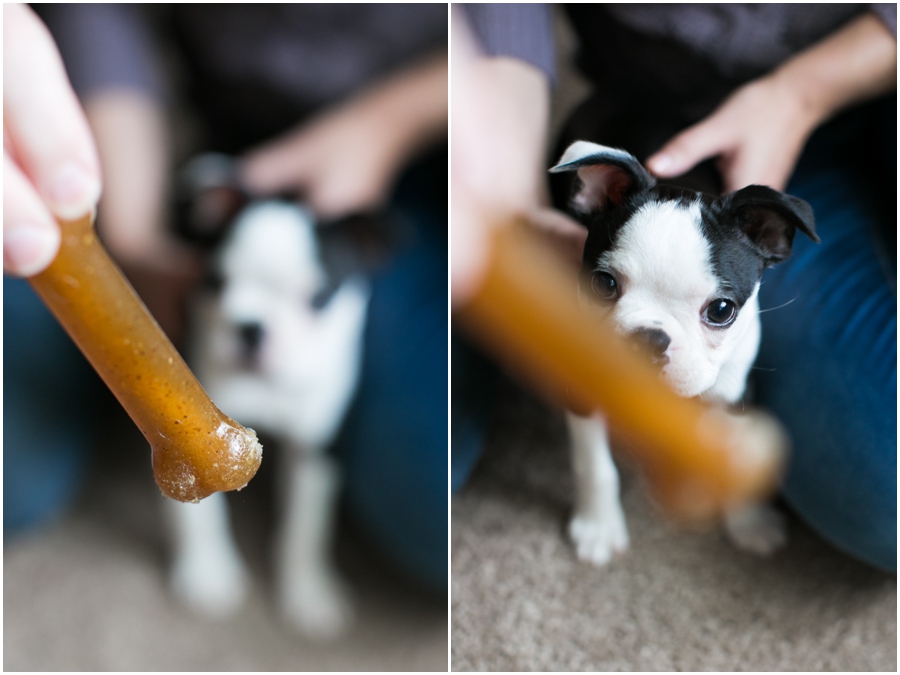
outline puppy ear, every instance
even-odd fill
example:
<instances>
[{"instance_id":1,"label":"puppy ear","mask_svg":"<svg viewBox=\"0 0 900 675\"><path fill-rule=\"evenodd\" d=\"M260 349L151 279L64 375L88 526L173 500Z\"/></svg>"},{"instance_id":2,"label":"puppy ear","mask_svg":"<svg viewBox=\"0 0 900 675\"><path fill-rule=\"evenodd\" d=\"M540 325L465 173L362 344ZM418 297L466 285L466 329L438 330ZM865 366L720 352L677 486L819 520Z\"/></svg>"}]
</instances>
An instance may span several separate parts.
<instances>
[{"instance_id":1,"label":"puppy ear","mask_svg":"<svg viewBox=\"0 0 900 675\"><path fill-rule=\"evenodd\" d=\"M576 141L567 148L556 166L550 169L550 173L577 171L577 178L570 206L577 214L586 215L619 206L631 195L652 187L657 183L635 157L624 151L584 141Z\"/></svg>"},{"instance_id":2,"label":"puppy ear","mask_svg":"<svg viewBox=\"0 0 900 675\"><path fill-rule=\"evenodd\" d=\"M249 198L239 182L236 159L230 156L216 153L207 153L198 156L187 163L178 173L176 191L177 228L180 235L195 243L213 245L221 239L227 226L247 203Z\"/></svg>"},{"instance_id":3,"label":"puppy ear","mask_svg":"<svg viewBox=\"0 0 900 675\"><path fill-rule=\"evenodd\" d=\"M759 251L767 267L781 262L790 256L795 233L798 229L815 242L819 244L820 240L814 229L814 215L811 206L803 200L760 185L751 185L728 195L724 199L727 208L733 215L738 226Z\"/></svg>"}]
</instances>

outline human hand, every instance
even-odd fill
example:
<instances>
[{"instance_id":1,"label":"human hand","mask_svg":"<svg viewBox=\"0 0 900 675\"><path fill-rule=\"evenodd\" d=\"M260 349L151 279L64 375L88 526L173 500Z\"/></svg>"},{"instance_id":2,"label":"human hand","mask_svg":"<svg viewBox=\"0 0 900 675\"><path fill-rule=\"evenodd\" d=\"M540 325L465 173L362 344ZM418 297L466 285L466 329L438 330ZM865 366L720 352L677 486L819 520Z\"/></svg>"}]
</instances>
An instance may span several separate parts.
<instances>
[{"instance_id":1,"label":"human hand","mask_svg":"<svg viewBox=\"0 0 900 675\"><path fill-rule=\"evenodd\" d=\"M175 242L162 242L147 250L142 258L120 263L128 279L154 318L172 342L179 345L184 338L187 328L187 311L191 293L195 291L204 271L202 259L199 254Z\"/></svg>"},{"instance_id":2,"label":"human hand","mask_svg":"<svg viewBox=\"0 0 900 675\"><path fill-rule=\"evenodd\" d=\"M526 214L526 220L537 232L545 237L548 242L556 251L561 259L571 263L574 269L580 269L586 240L588 232L584 226L565 213L549 207L539 207Z\"/></svg>"},{"instance_id":3,"label":"human hand","mask_svg":"<svg viewBox=\"0 0 900 675\"><path fill-rule=\"evenodd\" d=\"M4 5L4 190L3 203L4 225L4 272L19 276L31 276L43 270L55 258L61 234L54 218L75 219L95 208L101 189L100 167L94 142L83 112L69 83L58 51L47 29L27 5Z\"/></svg>"},{"instance_id":4,"label":"human hand","mask_svg":"<svg viewBox=\"0 0 900 675\"><path fill-rule=\"evenodd\" d=\"M249 188L264 194L288 190L296 191L304 202L319 216L325 219L336 218L352 213L374 211L385 204L400 161L396 131L392 122L381 118L379 112L363 105L351 105L344 108L329 111L312 121L249 153L243 164L243 179Z\"/></svg>"},{"instance_id":5,"label":"human hand","mask_svg":"<svg viewBox=\"0 0 900 675\"><path fill-rule=\"evenodd\" d=\"M816 118L783 80L776 77L766 77L752 82L738 89L710 116L679 134L647 160L646 165L657 177L670 178L684 174L701 161L716 157L725 192L731 192L753 184L765 185L777 190L784 190L806 141L816 126Z\"/></svg>"},{"instance_id":6,"label":"human hand","mask_svg":"<svg viewBox=\"0 0 900 675\"><path fill-rule=\"evenodd\" d=\"M447 134L447 61L445 53L437 53L359 93L345 102L327 110L314 119L248 154L242 162L242 179L250 189L266 194L287 190L295 190L317 215L325 219L337 218L355 213L375 211L385 206L396 178L409 161L426 146Z\"/></svg>"}]
</instances>

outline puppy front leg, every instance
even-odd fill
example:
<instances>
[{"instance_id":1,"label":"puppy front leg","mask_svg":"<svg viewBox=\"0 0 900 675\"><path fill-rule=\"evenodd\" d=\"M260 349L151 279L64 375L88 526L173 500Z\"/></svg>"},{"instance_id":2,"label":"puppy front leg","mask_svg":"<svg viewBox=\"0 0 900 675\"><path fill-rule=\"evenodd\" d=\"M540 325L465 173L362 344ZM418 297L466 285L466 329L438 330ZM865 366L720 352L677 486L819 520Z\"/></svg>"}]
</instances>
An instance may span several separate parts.
<instances>
[{"instance_id":1,"label":"puppy front leg","mask_svg":"<svg viewBox=\"0 0 900 675\"><path fill-rule=\"evenodd\" d=\"M612 459L605 422L598 416L587 418L568 413L567 420L570 433L576 497L574 515L569 525L569 534L576 547L578 558L599 566L609 562L613 555L627 550L629 542L627 529L619 497L619 482L618 473Z\"/></svg>"},{"instance_id":2,"label":"puppy front leg","mask_svg":"<svg viewBox=\"0 0 900 675\"><path fill-rule=\"evenodd\" d=\"M738 549L757 555L765 557L771 556L786 545L788 537L786 520L783 514L770 504L763 503L746 506L727 512L725 519L725 531L728 538Z\"/></svg>"},{"instance_id":3,"label":"puppy front leg","mask_svg":"<svg viewBox=\"0 0 900 675\"><path fill-rule=\"evenodd\" d=\"M332 559L332 548L337 501L339 493L339 472L335 460L324 455L305 452L297 448L291 448L289 464L285 473L285 508L284 519L276 543L276 578L278 586L278 598L284 618L301 633L309 637L325 639L337 637L352 624L353 614L351 601Z\"/></svg>"},{"instance_id":4,"label":"puppy front leg","mask_svg":"<svg viewBox=\"0 0 900 675\"><path fill-rule=\"evenodd\" d=\"M229 522L226 496L222 493L215 493L197 504L184 503L169 499L164 500L165 517L170 531L173 558L169 582L175 597L196 611L207 616L220 617L232 614L241 606L248 592L249 580L247 571L232 536Z\"/></svg>"}]
</instances>

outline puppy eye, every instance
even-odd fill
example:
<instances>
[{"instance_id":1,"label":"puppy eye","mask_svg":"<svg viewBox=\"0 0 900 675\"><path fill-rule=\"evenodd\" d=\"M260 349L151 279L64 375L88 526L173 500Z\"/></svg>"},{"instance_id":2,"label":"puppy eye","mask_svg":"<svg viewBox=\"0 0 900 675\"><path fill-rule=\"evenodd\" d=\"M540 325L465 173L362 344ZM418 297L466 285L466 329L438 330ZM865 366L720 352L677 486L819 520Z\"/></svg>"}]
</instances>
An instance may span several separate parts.
<instances>
[{"instance_id":1,"label":"puppy eye","mask_svg":"<svg viewBox=\"0 0 900 675\"><path fill-rule=\"evenodd\" d=\"M618 286L614 277L610 274L606 272L595 272L591 278L591 286L594 293L598 298L607 301L611 301L617 299L618 295Z\"/></svg>"},{"instance_id":2,"label":"puppy eye","mask_svg":"<svg viewBox=\"0 0 900 675\"><path fill-rule=\"evenodd\" d=\"M735 318L737 311L735 303L726 299L715 299L708 305L705 313L707 321L711 324L718 326L723 326L731 323Z\"/></svg>"}]
</instances>

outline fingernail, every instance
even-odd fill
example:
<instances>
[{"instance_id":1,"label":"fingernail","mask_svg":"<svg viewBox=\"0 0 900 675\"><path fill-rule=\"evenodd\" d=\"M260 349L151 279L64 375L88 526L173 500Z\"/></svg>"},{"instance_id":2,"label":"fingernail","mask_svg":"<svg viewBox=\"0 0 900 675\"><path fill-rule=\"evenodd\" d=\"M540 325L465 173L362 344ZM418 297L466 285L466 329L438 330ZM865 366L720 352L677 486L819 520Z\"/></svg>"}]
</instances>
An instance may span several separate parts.
<instances>
[{"instance_id":1,"label":"fingernail","mask_svg":"<svg viewBox=\"0 0 900 675\"><path fill-rule=\"evenodd\" d=\"M71 220L82 217L96 206L101 190L99 181L77 164L69 163L59 170L48 186L47 195L48 204L55 215L62 219Z\"/></svg>"},{"instance_id":2,"label":"fingernail","mask_svg":"<svg viewBox=\"0 0 900 675\"><path fill-rule=\"evenodd\" d=\"M659 155L659 156L652 158L648 163L651 170L658 173L663 173L670 169L674 166L674 162L670 155Z\"/></svg>"},{"instance_id":3,"label":"fingernail","mask_svg":"<svg viewBox=\"0 0 900 675\"><path fill-rule=\"evenodd\" d=\"M22 276L30 276L41 271L52 262L59 248L60 238L59 232L56 228L45 224L27 223L18 223L4 226L3 245L4 269L14 274Z\"/></svg>"}]
</instances>

